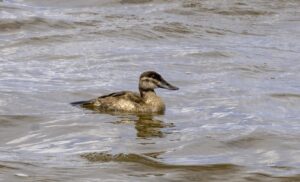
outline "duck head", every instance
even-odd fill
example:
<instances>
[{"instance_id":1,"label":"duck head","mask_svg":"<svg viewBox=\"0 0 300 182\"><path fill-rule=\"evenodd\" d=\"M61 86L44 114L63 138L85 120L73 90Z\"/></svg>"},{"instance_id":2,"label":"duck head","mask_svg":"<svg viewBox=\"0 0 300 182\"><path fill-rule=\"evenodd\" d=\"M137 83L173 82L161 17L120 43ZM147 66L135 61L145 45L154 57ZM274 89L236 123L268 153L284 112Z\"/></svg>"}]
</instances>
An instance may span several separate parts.
<instances>
[{"instance_id":1,"label":"duck head","mask_svg":"<svg viewBox=\"0 0 300 182\"><path fill-rule=\"evenodd\" d=\"M161 75L153 71L146 71L140 75L139 85L139 89L142 91L152 91L157 88L161 88L171 90L178 90L179 88L175 86L172 85L165 80L163 78Z\"/></svg>"}]
</instances>

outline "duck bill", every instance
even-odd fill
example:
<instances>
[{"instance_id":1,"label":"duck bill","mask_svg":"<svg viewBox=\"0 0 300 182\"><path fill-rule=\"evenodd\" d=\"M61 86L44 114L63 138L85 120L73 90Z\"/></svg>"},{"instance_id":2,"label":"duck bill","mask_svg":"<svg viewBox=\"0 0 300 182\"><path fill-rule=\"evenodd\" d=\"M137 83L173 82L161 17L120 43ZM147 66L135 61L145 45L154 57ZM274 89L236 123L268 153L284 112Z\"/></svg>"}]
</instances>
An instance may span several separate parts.
<instances>
[{"instance_id":1,"label":"duck bill","mask_svg":"<svg viewBox=\"0 0 300 182\"><path fill-rule=\"evenodd\" d=\"M159 87L164 89L173 90L178 90L179 88L175 86L171 85L171 84L164 80L162 80L158 86Z\"/></svg>"}]
</instances>

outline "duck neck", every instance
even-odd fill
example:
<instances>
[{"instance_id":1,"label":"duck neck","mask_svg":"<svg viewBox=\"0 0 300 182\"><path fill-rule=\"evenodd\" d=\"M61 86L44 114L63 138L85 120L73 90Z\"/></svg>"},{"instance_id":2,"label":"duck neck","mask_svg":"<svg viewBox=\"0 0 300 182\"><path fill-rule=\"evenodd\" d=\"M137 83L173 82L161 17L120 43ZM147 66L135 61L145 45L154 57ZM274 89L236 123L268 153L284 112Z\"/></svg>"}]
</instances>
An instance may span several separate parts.
<instances>
[{"instance_id":1,"label":"duck neck","mask_svg":"<svg viewBox=\"0 0 300 182\"><path fill-rule=\"evenodd\" d=\"M147 90L139 88L140 92L140 94L146 105L149 106L150 110L150 112L157 113L163 113L165 109L165 106L163 102L160 97L156 95L155 91L152 89Z\"/></svg>"},{"instance_id":2,"label":"duck neck","mask_svg":"<svg viewBox=\"0 0 300 182\"><path fill-rule=\"evenodd\" d=\"M156 94L154 90L152 89L147 89L139 88L140 94L142 98L146 100L150 98L148 97L154 97L152 96L156 97Z\"/></svg>"}]
</instances>

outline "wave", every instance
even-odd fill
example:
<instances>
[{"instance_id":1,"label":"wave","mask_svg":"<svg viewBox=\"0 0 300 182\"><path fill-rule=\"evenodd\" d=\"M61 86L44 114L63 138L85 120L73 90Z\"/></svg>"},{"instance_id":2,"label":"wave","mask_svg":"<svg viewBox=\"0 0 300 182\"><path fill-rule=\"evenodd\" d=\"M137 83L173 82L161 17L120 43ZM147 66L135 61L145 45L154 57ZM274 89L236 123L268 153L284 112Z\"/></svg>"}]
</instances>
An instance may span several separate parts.
<instances>
[{"instance_id":1,"label":"wave","mask_svg":"<svg viewBox=\"0 0 300 182\"><path fill-rule=\"evenodd\" d=\"M13 19L2 19L0 22L0 34L1 32L5 32L20 31L25 29L28 30L33 30L44 29L52 28L59 29L64 29L73 28L75 27L73 23L61 20L53 20L45 18L37 17L33 17L31 18L22 20L18 19L17 20Z\"/></svg>"},{"instance_id":2,"label":"wave","mask_svg":"<svg viewBox=\"0 0 300 182\"><path fill-rule=\"evenodd\" d=\"M240 166L232 164L219 164L199 165L185 165L173 164L169 164L162 162L159 161L154 158L147 156L149 154L136 154L132 153L126 154L122 153L113 155L105 152L93 152L91 153L81 154L81 156L89 161L94 162L126 162L137 163L157 168L179 168L191 170L239 170Z\"/></svg>"},{"instance_id":3,"label":"wave","mask_svg":"<svg viewBox=\"0 0 300 182\"><path fill-rule=\"evenodd\" d=\"M152 154L136 154L132 153L126 154L122 153L113 155L105 152L93 152L89 153L81 154L81 157L86 159L91 162L107 162L130 163L139 164L145 166L143 167L148 167L152 170L157 170L162 171L162 169L164 173L173 173L170 171L181 171L182 173L181 178L190 181L209 181L213 180L214 181L218 179L222 181L225 179L231 180L235 179L238 181L244 180L248 181L267 181L295 181L300 180L300 175L297 174L293 175L278 176L262 172L255 172L254 168L251 172L246 170L246 166L241 166L234 164L228 163L212 164L194 165L190 165L170 164L162 162L151 156ZM272 166L271 168L275 169L284 170L289 170L289 167L281 166Z\"/></svg>"}]
</instances>

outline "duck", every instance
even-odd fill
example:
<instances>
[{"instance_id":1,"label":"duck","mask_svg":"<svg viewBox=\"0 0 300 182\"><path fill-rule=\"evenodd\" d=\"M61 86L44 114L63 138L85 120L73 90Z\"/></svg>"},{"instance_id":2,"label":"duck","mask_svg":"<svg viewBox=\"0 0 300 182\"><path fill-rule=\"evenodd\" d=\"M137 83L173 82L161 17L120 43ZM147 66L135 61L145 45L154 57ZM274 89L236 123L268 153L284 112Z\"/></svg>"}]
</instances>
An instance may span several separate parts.
<instances>
[{"instance_id":1,"label":"duck","mask_svg":"<svg viewBox=\"0 0 300 182\"><path fill-rule=\"evenodd\" d=\"M146 71L141 74L139 78L139 82L138 87L139 89L139 93L130 91L122 91L116 92L101 96L97 98L85 101L72 102L71 105L76 106L80 106L87 109L90 109L106 113L129 113L152 114L164 114L165 110L165 104L161 98L156 94L155 89L159 88L171 90L178 90L179 88L169 83L158 73L154 71Z\"/></svg>"}]
</instances>

